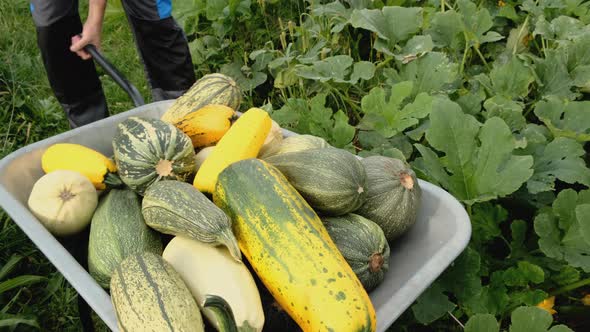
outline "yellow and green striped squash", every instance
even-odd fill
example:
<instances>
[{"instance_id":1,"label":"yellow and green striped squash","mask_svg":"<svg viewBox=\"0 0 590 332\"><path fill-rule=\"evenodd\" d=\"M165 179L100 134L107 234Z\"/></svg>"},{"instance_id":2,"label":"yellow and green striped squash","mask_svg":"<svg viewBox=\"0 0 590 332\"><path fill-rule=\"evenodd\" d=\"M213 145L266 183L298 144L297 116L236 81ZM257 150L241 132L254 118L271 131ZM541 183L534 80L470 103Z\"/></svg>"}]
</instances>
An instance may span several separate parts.
<instances>
[{"instance_id":1,"label":"yellow and green striped squash","mask_svg":"<svg viewBox=\"0 0 590 332\"><path fill-rule=\"evenodd\" d=\"M173 124L180 122L185 116L196 111L205 106L211 104L218 104L227 106L237 111L241 103L241 90L233 79L222 74L216 73L205 75L194 83L192 87L175 101L166 112L162 115L161 120Z\"/></svg>"},{"instance_id":2,"label":"yellow and green striped squash","mask_svg":"<svg viewBox=\"0 0 590 332\"><path fill-rule=\"evenodd\" d=\"M115 311L120 331L149 331L172 332L180 331L189 332L204 332L204 327L202 317L196 302L183 280L170 264L163 260L161 256L147 252L129 256L116 268L111 279L111 298Z\"/></svg>"},{"instance_id":3,"label":"yellow and green striped squash","mask_svg":"<svg viewBox=\"0 0 590 332\"><path fill-rule=\"evenodd\" d=\"M256 273L279 304L297 323L305 331L326 331L343 332L374 331L376 327L376 314L369 297L359 280L330 237L316 213L275 167L259 159L247 159L232 164L220 174L213 197L215 203L223 209L232 219L233 229L241 249Z\"/></svg>"}]
</instances>

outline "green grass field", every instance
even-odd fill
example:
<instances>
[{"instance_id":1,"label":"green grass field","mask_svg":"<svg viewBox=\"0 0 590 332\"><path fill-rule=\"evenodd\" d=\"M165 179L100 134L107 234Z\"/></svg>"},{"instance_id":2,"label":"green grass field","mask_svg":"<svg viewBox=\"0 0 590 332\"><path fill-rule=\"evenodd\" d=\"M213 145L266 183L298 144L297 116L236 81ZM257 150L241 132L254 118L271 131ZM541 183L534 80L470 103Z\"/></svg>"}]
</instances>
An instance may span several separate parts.
<instances>
[{"instance_id":1,"label":"green grass field","mask_svg":"<svg viewBox=\"0 0 590 332\"><path fill-rule=\"evenodd\" d=\"M243 90L242 112L252 106L264 107L282 127L326 138L330 144L365 156L378 154L407 160L419 177L445 188L465 206L473 225L472 240L463 254L397 321L390 331L542 332L590 331L590 171L589 165L590 114L590 2L579 0L525 0L503 1L481 0L334 0L193 0L175 2L174 15L186 31L197 77L216 71L232 76ZM29 144L68 130L67 121L49 86L37 46L35 31L27 0L3 0L0 9L0 157ZM77 293L4 212L0 210L0 331L81 331ZM151 99L144 74L120 1L109 1L103 34L103 53L140 91L148 103ZM133 108L130 99L111 79L99 70L112 115ZM553 315L536 307L545 299L555 299ZM94 317L98 332L108 328ZM82 1L80 11L84 18L87 3Z\"/></svg>"}]
</instances>

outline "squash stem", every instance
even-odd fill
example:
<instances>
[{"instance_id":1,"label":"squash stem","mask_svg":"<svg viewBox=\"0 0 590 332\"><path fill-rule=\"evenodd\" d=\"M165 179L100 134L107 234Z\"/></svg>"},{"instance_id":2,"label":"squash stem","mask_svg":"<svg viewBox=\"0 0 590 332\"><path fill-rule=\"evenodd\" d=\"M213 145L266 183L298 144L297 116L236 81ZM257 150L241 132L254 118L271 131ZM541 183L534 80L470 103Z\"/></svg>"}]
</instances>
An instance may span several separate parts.
<instances>
[{"instance_id":1,"label":"squash stem","mask_svg":"<svg viewBox=\"0 0 590 332\"><path fill-rule=\"evenodd\" d=\"M124 184L121 179L119 175L116 173L110 173L110 172L106 174L104 178L104 182L107 188L118 188L123 186Z\"/></svg>"},{"instance_id":2,"label":"squash stem","mask_svg":"<svg viewBox=\"0 0 590 332\"><path fill-rule=\"evenodd\" d=\"M377 252L378 253L374 253L370 256L369 263L369 268L372 273L374 273L380 271L383 265L384 261L383 255L382 254Z\"/></svg>"},{"instance_id":3,"label":"squash stem","mask_svg":"<svg viewBox=\"0 0 590 332\"><path fill-rule=\"evenodd\" d=\"M219 328L219 332L238 332L238 331L234 316L230 306L228 304L224 299L216 295L206 295L203 307L213 311L218 318Z\"/></svg>"},{"instance_id":4,"label":"squash stem","mask_svg":"<svg viewBox=\"0 0 590 332\"><path fill-rule=\"evenodd\" d=\"M228 229L222 232L219 236L217 240L219 243L225 245L228 249L232 257L237 261L242 262L242 257L241 252L237 243L237 240L233 234L230 228L228 228Z\"/></svg>"}]
</instances>

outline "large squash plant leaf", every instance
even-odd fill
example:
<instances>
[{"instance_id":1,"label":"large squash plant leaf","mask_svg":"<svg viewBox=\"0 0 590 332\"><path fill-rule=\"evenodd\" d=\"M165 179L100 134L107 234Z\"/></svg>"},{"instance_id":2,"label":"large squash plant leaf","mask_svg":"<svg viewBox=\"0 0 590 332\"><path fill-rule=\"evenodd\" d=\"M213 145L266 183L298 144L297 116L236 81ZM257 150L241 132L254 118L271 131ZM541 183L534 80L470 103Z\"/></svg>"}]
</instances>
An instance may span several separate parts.
<instances>
[{"instance_id":1,"label":"large squash plant leaf","mask_svg":"<svg viewBox=\"0 0 590 332\"><path fill-rule=\"evenodd\" d=\"M423 16L422 15L423 8L413 7L386 6L381 9L357 9L353 10L349 21L352 26L356 28L362 28L376 33L379 38L374 47L378 50L392 55L396 44L406 40L418 33L422 25Z\"/></svg>"},{"instance_id":2,"label":"large squash plant leaf","mask_svg":"<svg viewBox=\"0 0 590 332\"><path fill-rule=\"evenodd\" d=\"M494 316L489 314L477 314L473 316L469 319L465 326L464 332L499 332L499 325Z\"/></svg>"},{"instance_id":3,"label":"large squash plant leaf","mask_svg":"<svg viewBox=\"0 0 590 332\"><path fill-rule=\"evenodd\" d=\"M566 137L574 139L581 142L590 141L590 101L577 101L565 102L561 99L556 97L550 96L547 100L538 102L535 106L534 113L549 129L554 136L559 137Z\"/></svg>"},{"instance_id":4,"label":"large squash plant leaf","mask_svg":"<svg viewBox=\"0 0 590 332\"><path fill-rule=\"evenodd\" d=\"M371 79L374 75L375 70L375 66L372 62L364 61L360 61L353 64L353 58L347 55L338 55L315 61L310 65L298 65L296 68L296 73L299 77L324 82L332 81L336 83L345 83L356 84L360 79L367 80Z\"/></svg>"},{"instance_id":5,"label":"large squash plant leaf","mask_svg":"<svg viewBox=\"0 0 590 332\"><path fill-rule=\"evenodd\" d=\"M550 328L553 321L551 314L540 308L531 306L529 307L522 306L515 309L511 315L511 325L508 332L574 332L564 325L557 325ZM487 314L478 314L471 317L465 325L465 332L499 332L499 325L494 316Z\"/></svg>"},{"instance_id":6,"label":"large squash plant leaf","mask_svg":"<svg viewBox=\"0 0 590 332\"><path fill-rule=\"evenodd\" d=\"M545 191L551 191L555 189L555 180L558 179L570 184L579 183L584 185L590 188L590 169L587 167L583 157L586 153L582 145L574 140L563 137L559 137L546 144L528 144L527 149L531 151L534 158L534 174L527 182L527 188L530 193L534 194Z\"/></svg>"},{"instance_id":7,"label":"large squash plant leaf","mask_svg":"<svg viewBox=\"0 0 590 332\"><path fill-rule=\"evenodd\" d=\"M534 221L534 225L535 231L539 237L538 246L544 254L548 257L567 262L570 266L582 268L585 272L590 272L590 190L582 191L578 193L571 189L566 189L559 193L550 210L545 211L537 215Z\"/></svg>"},{"instance_id":8,"label":"large squash plant leaf","mask_svg":"<svg viewBox=\"0 0 590 332\"><path fill-rule=\"evenodd\" d=\"M423 167L427 173L448 190L458 199L469 205L505 196L514 192L533 175L533 159L530 155L518 156L513 154L515 147L515 140L509 128L504 121L496 117L488 119L483 126L472 116L463 113L459 105L451 101L443 99L436 103L430 115L431 124L426 133L426 138L432 147L445 155L440 158L429 148L420 144L415 144L422 156Z\"/></svg>"},{"instance_id":9,"label":"large squash plant leaf","mask_svg":"<svg viewBox=\"0 0 590 332\"><path fill-rule=\"evenodd\" d=\"M399 70L390 69L384 71L387 78L387 82L391 85L405 81L414 81L412 95L415 96L422 92L433 94L450 94L456 90L459 75L458 70L458 65L450 60L444 53L436 52L431 52L415 60L401 66Z\"/></svg>"},{"instance_id":10,"label":"large squash plant leaf","mask_svg":"<svg viewBox=\"0 0 590 332\"><path fill-rule=\"evenodd\" d=\"M538 307L519 307L512 312L511 317L511 321L512 323L509 330L511 332L573 332L572 330L563 325L557 325L549 329L553 321L553 319L550 313Z\"/></svg>"},{"instance_id":11,"label":"large squash plant leaf","mask_svg":"<svg viewBox=\"0 0 590 332\"><path fill-rule=\"evenodd\" d=\"M359 129L368 130L375 130L383 136L387 138L391 137L418 123L420 119L425 118L429 114L433 104L434 98L425 93L420 93L413 102L402 106L403 102L411 95L413 88L413 82L407 81L396 84L392 86L389 98L386 98L386 94L385 90L379 87L373 88L361 101L362 110L365 115L358 126Z\"/></svg>"},{"instance_id":12,"label":"large squash plant leaf","mask_svg":"<svg viewBox=\"0 0 590 332\"><path fill-rule=\"evenodd\" d=\"M353 139L356 131L355 128L348 123L349 118L343 111L339 110L335 112L330 108L325 106L327 94L319 94L308 100L299 98L289 98L283 106L279 109L271 112L272 117L281 127L290 129L300 134L310 134L326 138L329 143L334 146L340 148L346 147Z\"/></svg>"}]
</instances>

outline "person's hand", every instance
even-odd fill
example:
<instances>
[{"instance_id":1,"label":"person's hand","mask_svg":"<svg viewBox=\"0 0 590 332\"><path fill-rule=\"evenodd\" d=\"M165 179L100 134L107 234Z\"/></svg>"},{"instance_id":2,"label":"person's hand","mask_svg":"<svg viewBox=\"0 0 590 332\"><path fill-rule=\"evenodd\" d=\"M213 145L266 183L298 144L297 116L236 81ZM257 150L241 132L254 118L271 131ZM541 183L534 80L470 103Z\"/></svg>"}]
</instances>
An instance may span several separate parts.
<instances>
[{"instance_id":1,"label":"person's hand","mask_svg":"<svg viewBox=\"0 0 590 332\"><path fill-rule=\"evenodd\" d=\"M82 59L86 60L91 58L90 54L84 50L84 47L89 44L93 44L98 49L100 49L101 37L101 24L89 24L88 22L84 25L81 37L80 35L76 35L71 38L72 43L70 47L70 51L77 53Z\"/></svg>"}]
</instances>

